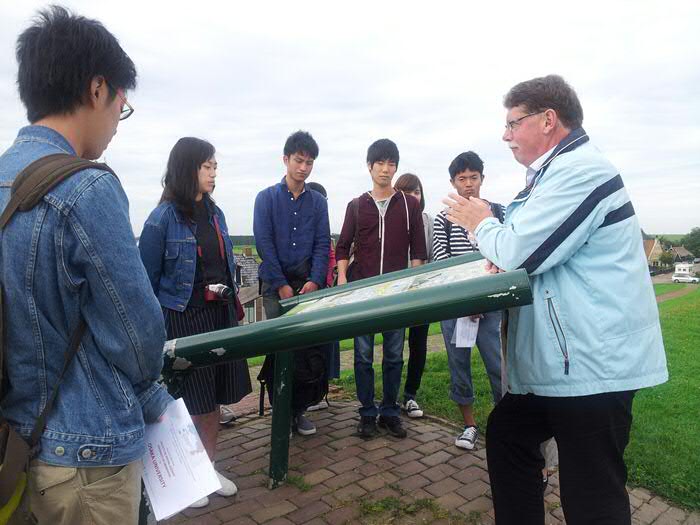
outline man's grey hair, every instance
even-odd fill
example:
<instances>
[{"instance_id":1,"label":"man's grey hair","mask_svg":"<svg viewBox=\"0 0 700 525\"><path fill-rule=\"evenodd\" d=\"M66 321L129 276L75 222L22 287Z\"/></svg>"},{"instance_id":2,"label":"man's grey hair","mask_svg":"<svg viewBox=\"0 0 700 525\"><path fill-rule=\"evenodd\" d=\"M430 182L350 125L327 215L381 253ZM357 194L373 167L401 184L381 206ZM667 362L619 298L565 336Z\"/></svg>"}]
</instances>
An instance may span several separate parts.
<instances>
[{"instance_id":1,"label":"man's grey hair","mask_svg":"<svg viewBox=\"0 0 700 525\"><path fill-rule=\"evenodd\" d=\"M573 88L559 75L547 75L522 82L514 86L504 97L504 106L508 109L522 105L528 113L540 112L549 109L553 109L565 127L571 130L581 127L583 120L583 110L577 95Z\"/></svg>"}]
</instances>

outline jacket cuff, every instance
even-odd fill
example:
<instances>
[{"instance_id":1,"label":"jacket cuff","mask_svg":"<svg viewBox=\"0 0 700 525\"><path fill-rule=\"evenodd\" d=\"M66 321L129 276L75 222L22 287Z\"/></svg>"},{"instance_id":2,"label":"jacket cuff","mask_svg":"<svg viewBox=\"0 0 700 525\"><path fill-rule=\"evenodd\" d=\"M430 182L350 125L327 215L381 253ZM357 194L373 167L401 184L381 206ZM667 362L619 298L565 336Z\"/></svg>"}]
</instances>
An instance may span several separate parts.
<instances>
[{"instance_id":1,"label":"jacket cuff","mask_svg":"<svg viewBox=\"0 0 700 525\"><path fill-rule=\"evenodd\" d=\"M477 226L474 231L474 235L477 237L477 241L479 235L483 228L487 226L489 224L494 224L501 225L501 223L495 217L491 216L483 219Z\"/></svg>"},{"instance_id":2,"label":"jacket cuff","mask_svg":"<svg viewBox=\"0 0 700 525\"><path fill-rule=\"evenodd\" d=\"M174 400L164 387L159 384L152 384L152 386L144 391L138 396L139 402L141 404L143 417L146 424L155 423L165 411L169 403Z\"/></svg>"}]
</instances>

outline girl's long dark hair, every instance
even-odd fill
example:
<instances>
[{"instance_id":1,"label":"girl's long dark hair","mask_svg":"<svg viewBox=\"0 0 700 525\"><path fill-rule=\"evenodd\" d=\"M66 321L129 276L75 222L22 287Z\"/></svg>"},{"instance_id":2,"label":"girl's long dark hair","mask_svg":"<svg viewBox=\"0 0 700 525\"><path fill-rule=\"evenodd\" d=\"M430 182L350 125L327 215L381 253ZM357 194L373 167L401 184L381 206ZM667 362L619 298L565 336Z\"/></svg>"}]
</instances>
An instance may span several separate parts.
<instances>
[{"instance_id":1,"label":"girl's long dark hair","mask_svg":"<svg viewBox=\"0 0 700 525\"><path fill-rule=\"evenodd\" d=\"M425 207L425 198L421 181L415 174L409 173L403 173L396 181L394 188L396 191L412 192L419 188L421 193L420 204L421 211L424 211Z\"/></svg>"},{"instance_id":2,"label":"girl's long dark hair","mask_svg":"<svg viewBox=\"0 0 700 525\"><path fill-rule=\"evenodd\" d=\"M159 203L166 201L174 203L177 209L188 218L192 218L195 199L199 191L198 173L201 165L212 158L216 151L212 144L204 140L192 137L185 137L178 140L170 152L166 170L162 183L164 189ZM204 198L212 201L210 194L205 194Z\"/></svg>"}]
</instances>

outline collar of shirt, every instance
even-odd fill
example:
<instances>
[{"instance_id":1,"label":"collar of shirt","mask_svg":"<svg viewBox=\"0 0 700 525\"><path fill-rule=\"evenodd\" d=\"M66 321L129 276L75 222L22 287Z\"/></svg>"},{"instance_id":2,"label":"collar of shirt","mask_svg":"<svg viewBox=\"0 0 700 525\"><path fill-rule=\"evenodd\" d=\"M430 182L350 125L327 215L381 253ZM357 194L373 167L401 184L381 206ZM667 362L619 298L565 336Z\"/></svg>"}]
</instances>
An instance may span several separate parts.
<instances>
[{"instance_id":1,"label":"collar of shirt","mask_svg":"<svg viewBox=\"0 0 700 525\"><path fill-rule=\"evenodd\" d=\"M280 183L285 190L291 195L291 200L294 200L294 197L292 193L288 188L287 184L286 183L286 176L283 176ZM303 188L299 196L299 197L306 192L306 186L305 182Z\"/></svg>"},{"instance_id":2,"label":"collar of shirt","mask_svg":"<svg viewBox=\"0 0 700 525\"><path fill-rule=\"evenodd\" d=\"M545 161L552 153L556 147L556 146L546 152L538 158L527 168L526 175L526 186L529 186L532 182L535 176L542 166Z\"/></svg>"}]
</instances>

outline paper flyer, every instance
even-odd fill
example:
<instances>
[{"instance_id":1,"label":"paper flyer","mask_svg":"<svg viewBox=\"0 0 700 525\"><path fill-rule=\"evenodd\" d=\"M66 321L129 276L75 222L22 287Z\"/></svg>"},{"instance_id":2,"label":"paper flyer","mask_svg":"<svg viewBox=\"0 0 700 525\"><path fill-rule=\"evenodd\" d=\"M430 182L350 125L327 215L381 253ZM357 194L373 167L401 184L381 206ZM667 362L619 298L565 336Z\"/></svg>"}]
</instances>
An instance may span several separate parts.
<instances>
[{"instance_id":1,"label":"paper flyer","mask_svg":"<svg viewBox=\"0 0 700 525\"><path fill-rule=\"evenodd\" d=\"M470 348L475 345L478 333L479 322L479 318L472 319L471 317L464 317L457 320L451 343L452 342L457 348Z\"/></svg>"},{"instance_id":2,"label":"paper flyer","mask_svg":"<svg viewBox=\"0 0 700 525\"><path fill-rule=\"evenodd\" d=\"M143 467L143 480L156 520L166 519L198 500L221 488L218 478L199 437L195 427L182 399L179 399L169 404L160 421L146 426L145 435L146 451L142 459Z\"/></svg>"}]
</instances>

